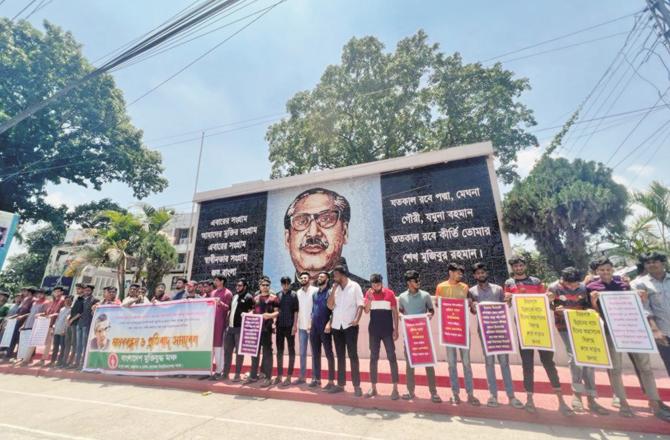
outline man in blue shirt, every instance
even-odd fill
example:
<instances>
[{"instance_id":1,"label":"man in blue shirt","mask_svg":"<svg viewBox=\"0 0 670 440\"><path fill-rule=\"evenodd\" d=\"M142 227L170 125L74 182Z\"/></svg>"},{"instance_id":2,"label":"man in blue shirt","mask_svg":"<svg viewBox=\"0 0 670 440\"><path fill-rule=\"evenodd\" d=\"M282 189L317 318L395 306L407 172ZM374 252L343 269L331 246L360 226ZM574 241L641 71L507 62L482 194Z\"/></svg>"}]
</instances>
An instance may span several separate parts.
<instances>
[{"instance_id":1,"label":"man in blue shirt","mask_svg":"<svg viewBox=\"0 0 670 440\"><path fill-rule=\"evenodd\" d=\"M335 369L335 364L332 344L331 323L332 312L327 305L330 289L329 283L330 279L328 272L322 271L317 276L317 286L318 290L313 294L312 303L313 303L311 319L310 338L312 350L312 380L308 387L316 387L320 385L321 381L321 352L322 346L325 353L328 364L328 381L324 389L328 391L334 387Z\"/></svg>"}]
</instances>

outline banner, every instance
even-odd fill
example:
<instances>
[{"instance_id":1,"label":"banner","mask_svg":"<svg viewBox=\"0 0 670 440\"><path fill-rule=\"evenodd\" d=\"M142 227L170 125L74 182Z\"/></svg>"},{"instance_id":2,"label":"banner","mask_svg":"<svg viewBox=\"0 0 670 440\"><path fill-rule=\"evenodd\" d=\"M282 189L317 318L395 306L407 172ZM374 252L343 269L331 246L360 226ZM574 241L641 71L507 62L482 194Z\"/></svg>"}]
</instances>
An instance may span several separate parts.
<instances>
[{"instance_id":1,"label":"banner","mask_svg":"<svg viewBox=\"0 0 670 440\"><path fill-rule=\"evenodd\" d=\"M249 313L243 313L242 315L240 340L237 355L248 355L254 357L258 356L261 334L263 323L263 319L262 315Z\"/></svg>"},{"instance_id":2,"label":"banner","mask_svg":"<svg viewBox=\"0 0 670 440\"><path fill-rule=\"evenodd\" d=\"M426 315L402 316L402 322L407 358L407 360L412 368L436 366L437 362L429 320Z\"/></svg>"},{"instance_id":3,"label":"banner","mask_svg":"<svg viewBox=\"0 0 670 440\"><path fill-rule=\"evenodd\" d=\"M637 292L633 291L626 292L601 292L597 298L604 315L614 347L617 352L652 353L658 353L656 344L640 298Z\"/></svg>"},{"instance_id":4,"label":"banner","mask_svg":"<svg viewBox=\"0 0 670 440\"><path fill-rule=\"evenodd\" d=\"M565 319L575 360L576 365L585 367L604 368L612 368L610 356L601 320L598 314L595 310L564 310Z\"/></svg>"},{"instance_id":5,"label":"banner","mask_svg":"<svg viewBox=\"0 0 670 440\"><path fill-rule=\"evenodd\" d=\"M51 318L44 316L35 319L35 321L32 330L30 341L30 346L35 347L42 347L46 345L46 340L48 335L50 324Z\"/></svg>"},{"instance_id":6,"label":"banner","mask_svg":"<svg viewBox=\"0 0 670 440\"><path fill-rule=\"evenodd\" d=\"M0 347L9 347L15 328L17 321L15 317L11 319L5 319L5 328L0 343Z\"/></svg>"},{"instance_id":7,"label":"banner","mask_svg":"<svg viewBox=\"0 0 670 440\"><path fill-rule=\"evenodd\" d=\"M35 347L30 347L30 342L32 330L19 330L19 340L17 352L17 359L27 360L31 358Z\"/></svg>"},{"instance_id":8,"label":"banner","mask_svg":"<svg viewBox=\"0 0 670 440\"><path fill-rule=\"evenodd\" d=\"M481 302L477 304L477 309L480 332L484 349L486 355L515 354L516 350L513 335L513 329L510 310L506 303L490 302Z\"/></svg>"},{"instance_id":9,"label":"banner","mask_svg":"<svg viewBox=\"0 0 670 440\"><path fill-rule=\"evenodd\" d=\"M444 346L459 348L469 348L469 315L468 300L465 298L459 299L438 297L440 339L440 344Z\"/></svg>"},{"instance_id":10,"label":"banner","mask_svg":"<svg viewBox=\"0 0 670 440\"><path fill-rule=\"evenodd\" d=\"M534 349L548 351L555 351L553 324L553 316L550 312L549 304L547 295L543 294L515 294L512 298L520 345L520 349Z\"/></svg>"},{"instance_id":11,"label":"banner","mask_svg":"<svg viewBox=\"0 0 670 440\"><path fill-rule=\"evenodd\" d=\"M87 346L84 367L84 371L97 371L109 374L158 376L179 374L204 375L210 374L212 363L213 333L215 302L211 299L194 299L152 304L144 304L125 307L114 305L102 305L96 308L87 340Z\"/></svg>"},{"instance_id":12,"label":"banner","mask_svg":"<svg viewBox=\"0 0 670 440\"><path fill-rule=\"evenodd\" d=\"M0 270L2 267L5 259L9 251L9 248L17 228L19 221L19 215L14 213L4 211L0 211Z\"/></svg>"}]
</instances>

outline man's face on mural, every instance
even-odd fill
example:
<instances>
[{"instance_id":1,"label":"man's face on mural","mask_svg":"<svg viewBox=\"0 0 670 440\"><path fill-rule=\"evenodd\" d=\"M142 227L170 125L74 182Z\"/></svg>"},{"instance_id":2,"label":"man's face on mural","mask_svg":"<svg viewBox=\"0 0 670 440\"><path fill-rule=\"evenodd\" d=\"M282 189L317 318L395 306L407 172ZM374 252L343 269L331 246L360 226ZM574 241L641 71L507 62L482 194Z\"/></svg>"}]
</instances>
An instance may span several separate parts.
<instances>
[{"instance_id":1,"label":"man's face on mural","mask_svg":"<svg viewBox=\"0 0 670 440\"><path fill-rule=\"evenodd\" d=\"M341 210L335 205L333 197L327 194L321 194L317 193L304 197L296 203L289 229L285 231L285 242L296 270L309 272L312 278L316 278L317 273L322 270L331 270L340 260L343 246L348 242L348 224L343 221Z\"/></svg>"}]
</instances>

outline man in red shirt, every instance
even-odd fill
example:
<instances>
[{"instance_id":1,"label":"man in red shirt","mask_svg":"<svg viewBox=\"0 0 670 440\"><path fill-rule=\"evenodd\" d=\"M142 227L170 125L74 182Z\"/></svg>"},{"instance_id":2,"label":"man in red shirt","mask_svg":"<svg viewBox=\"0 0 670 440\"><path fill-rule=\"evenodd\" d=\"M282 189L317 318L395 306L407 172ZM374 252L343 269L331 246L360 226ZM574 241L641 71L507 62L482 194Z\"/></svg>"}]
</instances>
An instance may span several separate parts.
<instances>
[{"instance_id":1,"label":"man in red shirt","mask_svg":"<svg viewBox=\"0 0 670 440\"><path fill-rule=\"evenodd\" d=\"M60 310L64 304L64 286L55 286L52 291L52 301L44 314L51 319L49 332L46 340L46 344L44 348L42 360L40 361L40 365L45 365L45 358L50 357L53 339L53 326ZM51 362L47 365L50 366L55 363Z\"/></svg>"},{"instance_id":2,"label":"man in red shirt","mask_svg":"<svg viewBox=\"0 0 670 440\"><path fill-rule=\"evenodd\" d=\"M378 376L378 363L381 343L383 342L390 366L393 386L391 400L397 400L399 396L397 385L399 380L398 365L395 350L395 342L398 338L398 325L399 319L397 302L395 294L392 290L383 286L382 274L371 274L370 278L371 288L365 293L365 312L371 315L368 329L370 341L370 366L371 388L365 395L369 398L377 395L376 385Z\"/></svg>"}]
</instances>

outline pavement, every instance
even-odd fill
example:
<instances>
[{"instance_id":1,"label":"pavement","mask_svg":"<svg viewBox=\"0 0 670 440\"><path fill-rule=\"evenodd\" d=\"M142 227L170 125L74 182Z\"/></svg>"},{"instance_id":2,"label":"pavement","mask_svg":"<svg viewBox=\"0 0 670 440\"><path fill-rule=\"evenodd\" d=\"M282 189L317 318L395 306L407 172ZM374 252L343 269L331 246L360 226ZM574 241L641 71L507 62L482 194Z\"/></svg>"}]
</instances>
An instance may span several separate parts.
<instances>
[{"instance_id":1,"label":"pavement","mask_svg":"<svg viewBox=\"0 0 670 440\"><path fill-rule=\"evenodd\" d=\"M660 439L661 435L632 433L622 430L562 426L449 415L356 408L351 406L319 404L246 396L179 390L123 384L79 381L55 377L39 377L31 375L0 374L0 438L12 440L61 439L69 440L140 439L220 439L271 440L334 439L396 439L419 438L423 440L453 438L461 440L474 439L518 440L522 438L544 439L560 437L566 439ZM637 418L631 425L642 421Z\"/></svg>"}]
</instances>

